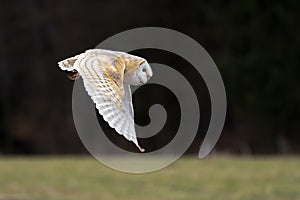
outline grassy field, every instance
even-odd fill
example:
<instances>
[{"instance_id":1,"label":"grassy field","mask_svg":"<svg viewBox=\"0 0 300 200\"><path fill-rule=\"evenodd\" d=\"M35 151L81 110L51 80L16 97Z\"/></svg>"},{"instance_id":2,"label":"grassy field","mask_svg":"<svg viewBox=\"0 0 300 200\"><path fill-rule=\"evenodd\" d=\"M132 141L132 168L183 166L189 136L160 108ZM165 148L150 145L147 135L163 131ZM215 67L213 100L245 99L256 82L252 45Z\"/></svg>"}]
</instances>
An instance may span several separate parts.
<instances>
[{"instance_id":1,"label":"grassy field","mask_svg":"<svg viewBox=\"0 0 300 200\"><path fill-rule=\"evenodd\" d=\"M97 161L89 157L62 157L56 158L52 157L40 158L8 158L2 157L0 160L0 200L59 200L97 200L101 199L108 200L155 200L160 199L167 200L188 199L238 200L255 200L259 199L266 200L283 200L288 199L293 200L300 199L300 159L295 157L287 158L274 157L266 158L250 158L214 157L201 160L194 158L182 158L170 166L157 172L145 174L129 174L116 171L106 167Z\"/></svg>"}]
</instances>

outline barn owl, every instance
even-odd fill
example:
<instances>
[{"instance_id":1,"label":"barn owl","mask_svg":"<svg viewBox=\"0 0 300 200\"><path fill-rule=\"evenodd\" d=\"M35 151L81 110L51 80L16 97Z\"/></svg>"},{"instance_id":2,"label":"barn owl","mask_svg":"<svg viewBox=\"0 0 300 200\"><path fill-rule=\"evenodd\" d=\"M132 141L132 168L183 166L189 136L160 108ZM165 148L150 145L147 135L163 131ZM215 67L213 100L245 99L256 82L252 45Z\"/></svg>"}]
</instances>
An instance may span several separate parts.
<instances>
[{"instance_id":1,"label":"barn owl","mask_svg":"<svg viewBox=\"0 0 300 200\"><path fill-rule=\"evenodd\" d=\"M128 140L133 142L138 147L141 152L146 151L139 146L136 136L134 124L134 113L133 109L130 85L138 85L145 84L153 75L151 68L147 61L143 58L122 52L98 49L92 49L70 58L60 61L58 64L61 70L75 72L70 78L74 80L79 76L82 77L85 89L95 104L97 109L109 126L115 129L117 133L124 136Z\"/></svg>"}]
</instances>

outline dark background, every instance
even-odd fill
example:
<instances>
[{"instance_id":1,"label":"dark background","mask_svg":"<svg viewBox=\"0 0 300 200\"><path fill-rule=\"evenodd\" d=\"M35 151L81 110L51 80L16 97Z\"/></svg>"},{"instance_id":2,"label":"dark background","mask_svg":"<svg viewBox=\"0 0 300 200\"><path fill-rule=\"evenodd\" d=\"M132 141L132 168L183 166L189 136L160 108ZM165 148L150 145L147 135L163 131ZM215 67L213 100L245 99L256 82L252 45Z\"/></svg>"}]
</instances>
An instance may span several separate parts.
<instances>
[{"instance_id":1,"label":"dark background","mask_svg":"<svg viewBox=\"0 0 300 200\"><path fill-rule=\"evenodd\" d=\"M207 50L218 66L226 87L228 102L228 110L225 128L215 149L216 152L228 152L240 154L284 154L300 152L300 136L299 131L300 109L299 80L300 64L299 60L300 50L300 5L299 1L256 1L252 0L238 1L181 1L173 0L151 1L122 1L110 0L105 1L87 0L83 1L39 0L15 1L1 0L0 5L0 21L1 25L0 38L0 85L1 89L0 100L0 153L37 154L87 153L76 133L72 117L71 98L73 82L66 78L66 74L58 69L56 62L94 47L103 40L122 31L138 27L153 26L169 28L179 31L195 39ZM149 50L139 53L152 61L156 60L176 65L174 55ZM209 109L206 109L204 123L195 141L187 153L197 153L209 118ZM160 139L146 144L159 146ZM172 138L172 133L165 132L165 138ZM182 62L181 68L185 68L186 63ZM207 97L204 84L203 92ZM208 101L202 106L209 105ZM135 112L141 112L138 108Z\"/></svg>"}]
</instances>

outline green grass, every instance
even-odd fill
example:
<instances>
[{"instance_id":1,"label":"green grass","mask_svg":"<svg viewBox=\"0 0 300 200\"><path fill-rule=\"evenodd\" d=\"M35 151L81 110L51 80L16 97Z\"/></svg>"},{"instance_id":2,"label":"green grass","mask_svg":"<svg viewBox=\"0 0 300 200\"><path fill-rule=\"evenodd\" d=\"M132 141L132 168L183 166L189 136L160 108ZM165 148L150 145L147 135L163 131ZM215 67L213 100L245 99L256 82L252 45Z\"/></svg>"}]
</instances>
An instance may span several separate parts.
<instances>
[{"instance_id":1,"label":"green grass","mask_svg":"<svg viewBox=\"0 0 300 200\"><path fill-rule=\"evenodd\" d=\"M196 158L182 158L170 166L159 171L146 174L129 174L116 171L106 167L97 161L89 157L65 157L53 158L49 157L39 158L32 157L26 158L12 158L2 157L0 160L0 199L19 200L33 200L37 199L66 200L94 200L98 199L111 200L153 200L161 199L166 200L189 199L238 200L255 200L259 199L266 200L271 200L300 199L300 159L296 157L282 158L278 157L268 158L250 158L216 157L200 160Z\"/></svg>"}]
</instances>

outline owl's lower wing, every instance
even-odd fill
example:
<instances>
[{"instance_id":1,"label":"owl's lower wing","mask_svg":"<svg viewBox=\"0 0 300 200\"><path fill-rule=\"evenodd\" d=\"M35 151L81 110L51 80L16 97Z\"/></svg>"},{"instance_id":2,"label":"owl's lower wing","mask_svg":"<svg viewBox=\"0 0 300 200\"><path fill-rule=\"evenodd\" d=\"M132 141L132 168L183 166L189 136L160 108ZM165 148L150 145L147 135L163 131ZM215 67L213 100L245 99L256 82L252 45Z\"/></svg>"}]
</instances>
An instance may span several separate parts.
<instances>
[{"instance_id":1,"label":"owl's lower wing","mask_svg":"<svg viewBox=\"0 0 300 200\"><path fill-rule=\"evenodd\" d=\"M134 113L132 101L132 97L130 85L124 83L124 93L123 104L126 110L132 119L134 119Z\"/></svg>"},{"instance_id":2,"label":"owl's lower wing","mask_svg":"<svg viewBox=\"0 0 300 200\"><path fill-rule=\"evenodd\" d=\"M94 65L87 65L84 67L79 67L78 70L83 79L84 85L86 90L91 97L97 108L99 112L103 117L105 121L121 135L123 135L127 140L131 141L138 147L141 152L145 151L139 145L136 136L134 124L133 110L131 100L131 96L129 84L123 87L123 81L121 76L108 76L111 72L106 71L107 67L97 67Z\"/></svg>"}]
</instances>

